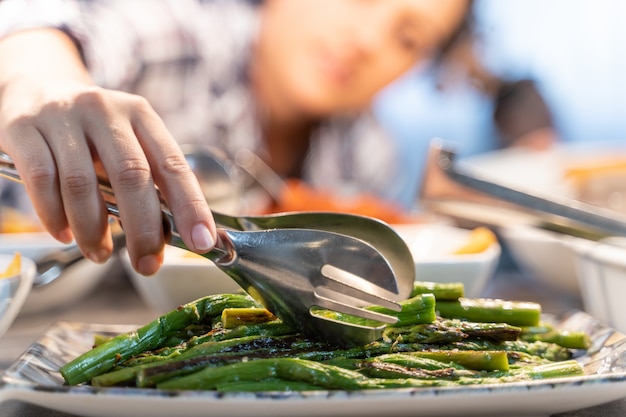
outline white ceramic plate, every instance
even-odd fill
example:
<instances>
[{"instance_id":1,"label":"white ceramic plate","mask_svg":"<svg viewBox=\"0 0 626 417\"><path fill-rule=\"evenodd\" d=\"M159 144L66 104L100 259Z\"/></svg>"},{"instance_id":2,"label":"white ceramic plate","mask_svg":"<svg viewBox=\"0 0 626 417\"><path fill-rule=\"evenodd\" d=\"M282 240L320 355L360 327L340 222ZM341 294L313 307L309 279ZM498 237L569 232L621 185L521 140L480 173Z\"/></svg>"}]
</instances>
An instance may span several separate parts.
<instances>
[{"instance_id":1,"label":"white ceramic plate","mask_svg":"<svg viewBox=\"0 0 626 417\"><path fill-rule=\"evenodd\" d=\"M417 281L445 282L462 282L465 287L466 297L479 297L496 269L500 258L501 248L498 242L494 242L484 251L472 254L455 255L454 251L464 245L467 241L471 232L470 230L443 224L432 224L397 225L393 227L406 242L414 258Z\"/></svg>"},{"instance_id":2,"label":"white ceramic plate","mask_svg":"<svg viewBox=\"0 0 626 417\"><path fill-rule=\"evenodd\" d=\"M271 417L300 415L336 417L343 416L424 416L437 417L467 415L496 416L509 415L544 416L593 406L624 397L626 390L626 337L601 324L584 313L577 313L559 324L563 328L588 331L593 340L592 353L578 358L584 365L586 376L519 383L440 388L345 391L238 393L221 394L211 391L165 391L148 389L73 387L65 386L58 372L59 367L91 347L94 333L117 334L137 327L126 326L61 323L52 328L30 347L20 359L5 372L0 383L0 400L21 400L56 410L85 416L118 417L170 417L174 415L196 416Z\"/></svg>"},{"instance_id":3,"label":"white ceramic plate","mask_svg":"<svg viewBox=\"0 0 626 417\"><path fill-rule=\"evenodd\" d=\"M97 264L87 260L81 260L67 269L60 278L48 285L32 289L22 307L21 314L34 314L52 310L68 305L86 295L96 287L117 258L113 257L106 264ZM17 251L24 256L34 260L53 251L69 246L59 242L43 231L38 233L0 233L0 254L13 254Z\"/></svg>"}]
</instances>

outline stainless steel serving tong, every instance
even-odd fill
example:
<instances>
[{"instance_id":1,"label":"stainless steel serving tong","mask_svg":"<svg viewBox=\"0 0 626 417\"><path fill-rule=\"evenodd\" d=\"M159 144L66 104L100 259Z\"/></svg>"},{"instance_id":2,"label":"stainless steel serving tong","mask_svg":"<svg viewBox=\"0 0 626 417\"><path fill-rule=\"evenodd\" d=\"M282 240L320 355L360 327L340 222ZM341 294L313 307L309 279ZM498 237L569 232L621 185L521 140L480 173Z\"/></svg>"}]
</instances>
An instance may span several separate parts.
<instances>
[{"instance_id":1,"label":"stainless steel serving tong","mask_svg":"<svg viewBox=\"0 0 626 417\"><path fill-rule=\"evenodd\" d=\"M392 316L371 311L363 307L369 305L379 305L397 311L401 308L396 301L406 298L405 290L400 291L395 273L387 259L375 247L363 240L350 236L325 230L317 230L302 228L268 229L253 231L228 230L219 228L216 248L205 255L230 276L246 291L277 316L296 329L333 342L345 344L366 343L379 338L386 323L393 323L398 320ZM376 321L381 324L369 326L338 321L312 314L313 307L324 308ZM163 204L162 211L165 228L169 244L186 249L167 207ZM0 155L0 175L21 183L21 179L8 155ZM119 220L119 211L110 190L104 192L108 213Z\"/></svg>"},{"instance_id":2,"label":"stainless steel serving tong","mask_svg":"<svg viewBox=\"0 0 626 417\"><path fill-rule=\"evenodd\" d=\"M626 217L617 212L596 206L568 197L542 194L528 190L513 188L486 177L480 175L470 169L463 169L455 160L456 155L452 147L439 143L431 146L431 150L440 169L451 179L457 183L471 188L501 200L529 209L538 214L540 221L554 223L554 226L563 226L561 219L566 222L565 226L579 229L582 233L591 230L599 233L626 236ZM556 218L546 219L545 214L556 216Z\"/></svg>"}]
</instances>

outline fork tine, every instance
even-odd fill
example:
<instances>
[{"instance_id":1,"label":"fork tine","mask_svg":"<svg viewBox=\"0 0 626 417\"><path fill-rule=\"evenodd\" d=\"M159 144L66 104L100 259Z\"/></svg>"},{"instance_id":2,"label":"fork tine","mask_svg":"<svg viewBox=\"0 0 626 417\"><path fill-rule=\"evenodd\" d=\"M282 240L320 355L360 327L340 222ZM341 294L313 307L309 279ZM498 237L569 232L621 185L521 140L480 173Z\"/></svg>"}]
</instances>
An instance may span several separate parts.
<instances>
[{"instance_id":1,"label":"fork tine","mask_svg":"<svg viewBox=\"0 0 626 417\"><path fill-rule=\"evenodd\" d=\"M398 318L393 316L365 309L356 305L357 300L344 294L340 294L322 287L317 289L316 292L317 297L315 302L316 306L326 309L346 314L365 319L374 320L379 322L393 324L397 322Z\"/></svg>"},{"instance_id":2,"label":"fork tine","mask_svg":"<svg viewBox=\"0 0 626 417\"><path fill-rule=\"evenodd\" d=\"M345 269L329 264L324 264L321 269L322 275L328 279L324 281L323 285L333 288L335 291L348 293L355 298L362 299L370 304L383 306L396 311L400 311L400 305L392 300L397 298L397 294L387 290Z\"/></svg>"},{"instance_id":3,"label":"fork tine","mask_svg":"<svg viewBox=\"0 0 626 417\"><path fill-rule=\"evenodd\" d=\"M396 302L371 293L366 293L342 283L330 280L323 284L316 286L314 290L317 294L333 293L332 299L337 299L348 304L354 305L358 307L362 307L372 305L383 307L393 311L401 311L401 305Z\"/></svg>"},{"instance_id":4,"label":"fork tine","mask_svg":"<svg viewBox=\"0 0 626 417\"><path fill-rule=\"evenodd\" d=\"M321 294L324 291L329 291L334 295L328 298L337 298L343 302L361 307L363 306L374 305L384 307L394 311L401 311L401 306L399 303L374 293L365 292L359 289L352 287L348 284L333 280L327 280L319 285L315 286L314 291Z\"/></svg>"},{"instance_id":5,"label":"fork tine","mask_svg":"<svg viewBox=\"0 0 626 417\"><path fill-rule=\"evenodd\" d=\"M398 322L398 318L393 316L368 310L339 302L338 301L325 298L318 298L318 307L324 308L330 310L364 319L376 321L381 323L394 324Z\"/></svg>"}]
</instances>

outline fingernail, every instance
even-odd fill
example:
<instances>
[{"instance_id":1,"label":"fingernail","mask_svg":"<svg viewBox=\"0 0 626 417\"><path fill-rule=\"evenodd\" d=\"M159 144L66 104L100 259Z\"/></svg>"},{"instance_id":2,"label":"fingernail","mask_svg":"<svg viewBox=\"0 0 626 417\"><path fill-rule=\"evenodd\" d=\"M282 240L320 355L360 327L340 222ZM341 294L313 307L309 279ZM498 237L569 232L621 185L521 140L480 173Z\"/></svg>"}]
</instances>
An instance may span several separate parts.
<instances>
[{"instance_id":1,"label":"fingernail","mask_svg":"<svg viewBox=\"0 0 626 417\"><path fill-rule=\"evenodd\" d=\"M109 251L104 249L99 249L101 250L98 250L87 253L86 257L92 261L96 263L102 263L106 261L109 257L110 253Z\"/></svg>"},{"instance_id":2,"label":"fingernail","mask_svg":"<svg viewBox=\"0 0 626 417\"><path fill-rule=\"evenodd\" d=\"M57 235L57 239L63 243L64 243L68 244L72 242L74 238L72 233L70 229L62 229Z\"/></svg>"},{"instance_id":3,"label":"fingernail","mask_svg":"<svg viewBox=\"0 0 626 417\"><path fill-rule=\"evenodd\" d=\"M193 245L195 249L201 251L205 251L209 250L213 247L215 243L209 229L203 224L198 224L193 227L191 237Z\"/></svg>"},{"instance_id":4,"label":"fingernail","mask_svg":"<svg viewBox=\"0 0 626 417\"><path fill-rule=\"evenodd\" d=\"M143 275L149 276L154 274L159 268L161 264L159 256L154 255L146 255L139 259L137 264L138 272Z\"/></svg>"}]
</instances>

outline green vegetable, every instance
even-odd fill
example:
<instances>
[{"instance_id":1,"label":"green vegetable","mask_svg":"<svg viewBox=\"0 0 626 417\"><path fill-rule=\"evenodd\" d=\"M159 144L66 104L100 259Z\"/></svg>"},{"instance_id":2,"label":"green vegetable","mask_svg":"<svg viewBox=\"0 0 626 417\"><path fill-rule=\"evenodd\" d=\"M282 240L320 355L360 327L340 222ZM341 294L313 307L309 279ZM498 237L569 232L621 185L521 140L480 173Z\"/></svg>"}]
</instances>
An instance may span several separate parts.
<instances>
[{"instance_id":1,"label":"green vegetable","mask_svg":"<svg viewBox=\"0 0 626 417\"><path fill-rule=\"evenodd\" d=\"M447 318L454 318L477 322L485 322L506 323L515 326L535 326L539 324L541 316L541 306L537 303L530 302L508 301L496 299L474 299L462 298L457 301L439 301L436 308L440 316Z\"/></svg>"},{"instance_id":2,"label":"green vegetable","mask_svg":"<svg viewBox=\"0 0 626 417\"><path fill-rule=\"evenodd\" d=\"M257 304L251 298L241 295L228 294L207 297L180 307L162 316L133 332L120 335L100 345L60 368L60 373L68 384L73 385L89 381L94 377L110 370L117 364L144 351L156 348L173 333L191 324L219 315L226 306L235 307L249 307Z\"/></svg>"},{"instance_id":3,"label":"green vegetable","mask_svg":"<svg viewBox=\"0 0 626 417\"><path fill-rule=\"evenodd\" d=\"M411 297L421 294L426 294L428 293L433 294L438 301L454 301L465 296L464 285L461 283L441 283L420 281L422 282L415 282L411 295Z\"/></svg>"},{"instance_id":4,"label":"green vegetable","mask_svg":"<svg viewBox=\"0 0 626 417\"><path fill-rule=\"evenodd\" d=\"M399 318L398 322L389 326L404 326L434 322L436 318L435 308L436 300L432 294L421 294L400 302L401 308L400 312L395 311L379 306L371 306L365 308L367 309ZM340 321L371 326L378 326L382 324L375 321L333 311L322 309L314 309L312 313L318 316Z\"/></svg>"},{"instance_id":5,"label":"green vegetable","mask_svg":"<svg viewBox=\"0 0 626 417\"><path fill-rule=\"evenodd\" d=\"M458 296L462 286L451 284L416 283L414 296L401 303L402 311L396 312L377 306L366 308L399 317L398 323L385 329L382 339L365 345L345 347L309 338L294 331L261 307L249 297L240 294L210 296L185 305L132 332L111 338L97 336L97 346L62 367L61 373L69 385L87 382L95 386L131 386L170 389L205 389L225 391L274 391L340 389L344 390L410 387L427 387L499 383L582 375L583 367L572 358L572 349L586 349L589 345L588 335L562 331L540 321L539 304L497 300L469 299ZM326 315L334 319L371 324L361 319L324 310L316 310L315 314Z\"/></svg>"}]
</instances>

